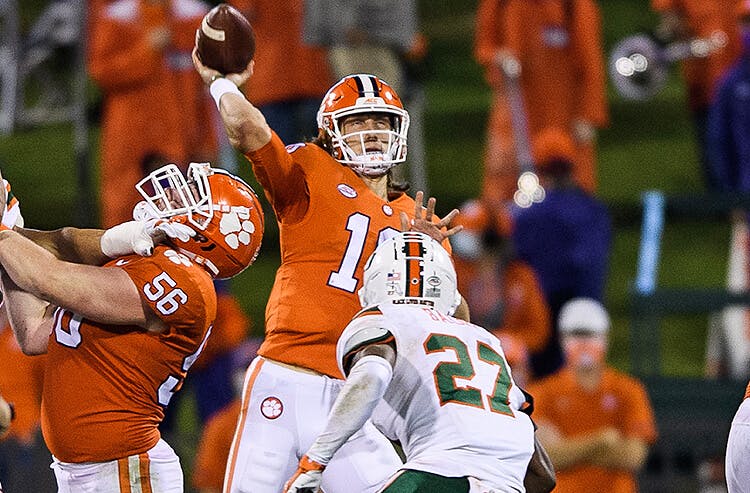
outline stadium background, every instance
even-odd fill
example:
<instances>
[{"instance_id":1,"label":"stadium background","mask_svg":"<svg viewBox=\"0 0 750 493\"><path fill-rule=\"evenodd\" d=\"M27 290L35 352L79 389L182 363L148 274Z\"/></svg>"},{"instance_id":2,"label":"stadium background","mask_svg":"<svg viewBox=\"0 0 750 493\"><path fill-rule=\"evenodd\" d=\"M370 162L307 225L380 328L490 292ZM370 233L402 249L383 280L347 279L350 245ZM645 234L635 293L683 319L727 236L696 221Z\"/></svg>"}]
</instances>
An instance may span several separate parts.
<instances>
[{"instance_id":1,"label":"stadium background","mask_svg":"<svg viewBox=\"0 0 750 493\"><path fill-rule=\"evenodd\" d=\"M691 125L678 72L674 69L667 87L650 101L638 103L621 99L610 88L611 126L599 134L599 196L606 202L615 221L615 240L612 250L606 300L613 317L613 337L609 359L619 368L629 370L632 286L636 270L641 223L641 195L645 190L659 189L670 195L703 195ZM425 124L429 190L438 200L438 212L444 213L477 194L479 188L481 155L491 94L471 53L476 0L421 0L422 26L431 44L426 77L427 104ZM74 223L76 184L72 126L66 124L22 129L0 138L0 168L20 199L27 225L45 229ZM684 215L668 218L662 245L662 258L658 273L660 287L723 288L730 228L726 213L698 217ZM662 374L671 377L698 377L702 375L706 335L707 315L703 313L665 317L661 324ZM231 284L253 322L253 335L262 335L264 307L278 262L278 234L275 223L268 219L262 252L256 263ZM604 18L605 50L626 35L655 27L656 19L646 0L600 0ZM97 163L98 126L96 121L99 96L94 86L89 88L89 114L92 125L91 143L92 163ZM20 5L23 26L28 26L47 3L41 0L24 0ZM183 417L189 424L192 411L187 404ZM198 430L187 428L186 445ZM240 174L253 181L246 165ZM96 168L94 164L92 178L96 184Z\"/></svg>"}]
</instances>

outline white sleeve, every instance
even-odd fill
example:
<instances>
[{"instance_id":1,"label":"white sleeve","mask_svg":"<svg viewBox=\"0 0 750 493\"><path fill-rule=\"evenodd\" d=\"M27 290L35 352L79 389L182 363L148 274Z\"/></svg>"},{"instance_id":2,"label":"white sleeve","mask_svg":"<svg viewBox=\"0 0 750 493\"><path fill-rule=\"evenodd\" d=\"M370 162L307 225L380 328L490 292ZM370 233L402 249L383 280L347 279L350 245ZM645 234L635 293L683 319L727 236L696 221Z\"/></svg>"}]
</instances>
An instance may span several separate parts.
<instances>
[{"instance_id":1,"label":"white sleeve","mask_svg":"<svg viewBox=\"0 0 750 493\"><path fill-rule=\"evenodd\" d=\"M374 355L366 355L358 360L353 366L346 381L333 406L326 426L307 452L309 458L322 464L327 465L333 455L354 433L360 429L371 415L379 401L383 397L392 377L392 368L390 363L384 358Z\"/></svg>"}]
</instances>

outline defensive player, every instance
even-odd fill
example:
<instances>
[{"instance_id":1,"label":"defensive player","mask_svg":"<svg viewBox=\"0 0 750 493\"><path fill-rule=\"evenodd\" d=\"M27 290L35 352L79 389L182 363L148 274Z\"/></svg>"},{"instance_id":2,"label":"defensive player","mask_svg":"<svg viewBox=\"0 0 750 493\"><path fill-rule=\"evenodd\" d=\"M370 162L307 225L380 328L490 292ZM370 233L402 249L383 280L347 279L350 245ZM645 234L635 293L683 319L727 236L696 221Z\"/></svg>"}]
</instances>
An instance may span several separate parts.
<instances>
[{"instance_id":1,"label":"defensive player","mask_svg":"<svg viewBox=\"0 0 750 493\"><path fill-rule=\"evenodd\" d=\"M209 84L232 144L250 160L254 172L273 208L280 228L281 262L266 310L266 338L247 374L241 415L227 466L224 492L279 491L296 467L299 458L322 429L335 398L344 382L335 359L335 343L349 320L360 308L356 294L363 271L363 264L378 244L409 225L407 215L413 219L412 227L428 231L443 241L455 230L444 231L457 210L439 221L433 217L434 199L430 199L425 214L420 193L416 201L391 185L390 169L405 160L409 116L393 88L373 75L346 76L328 91L318 111L319 136L316 141L285 146L258 111L238 89L253 75L254 61L240 74L222 75L203 65L194 53L194 65L204 81ZM401 463L388 441L368 424L341 449L323 477L322 487L327 493L374 492Z\"/></svg>"},{"instance_id":2,"label":"defensive player","mask_svg":"<svg viewBox=\"0 0 750 493\"><path fill-rule=\"evenodd\" d=\"M725 470L728 489L729 493L741 493L747 490L748 485L750 485L750 385L749 383L744 398L732 422L727 445L725 465Z\"/></svg>"},{"instance_id":3,"label":"defensive player","mask_svg":"<svg viewBox=\"0 0 750 493\"><path fill-rule=\"evenodd\" d=\"M363 308L349 324L338 341L337 361L347 380L335 403L326 427L301 459L297 473L286 485L285 492L317 491L323 472L342 444L372 416L373 424L388 437L402 444L407 461L383 491L466 492L473 491L524 492L523 482L534 448L534 428L529 416L520 410L526 405L526 396L514 383L499 341L487 330L451 316L460 302L456 284L456 275L449 255L438 243L422 233L405 232L381 244L366 263L363 286L359 293Z\"/></svg>"},{"instance_id":4,"label":"defensive player","mask_svg":"<svg viewBox=\"0 0 750 493\"><path fill-rule=\"evenodd\" d=\"M236 177L203 163L190 164L186 179L175 165L167 165L153 172L136 186L145 198L144 210L156 218L181 222L196 231L194 237L157 246L150 258L127 254L101 267L66 263L6 226L0 232L0 264L2 268L2 289L12 327L25 354L48 353L43 389L42 428L45 440L53 456L53 467L60 492L84 491L96 493L119 491L183 492L183 478L178 456L160 436L157 428L172 395L179 390L186 373L203 348L210 333L217 303L212 279L233 276L252 263L258 251L263 231L263 216L256 196L250 187Z\"/></svg>"}]
</instances>

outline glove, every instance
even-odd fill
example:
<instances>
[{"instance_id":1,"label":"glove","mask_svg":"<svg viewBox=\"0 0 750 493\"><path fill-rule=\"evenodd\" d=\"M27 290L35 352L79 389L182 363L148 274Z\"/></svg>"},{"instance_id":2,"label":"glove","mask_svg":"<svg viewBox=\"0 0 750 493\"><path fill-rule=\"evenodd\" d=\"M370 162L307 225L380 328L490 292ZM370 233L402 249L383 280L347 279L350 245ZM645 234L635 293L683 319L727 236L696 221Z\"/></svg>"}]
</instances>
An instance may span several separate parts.
<instances>
[{"instance_id":1,"label":"glove","mask_svg":"<svg viewBox=\"0 0 750 493\"><path fill-rule=\"evenodd\" d=\"M20 207L18 199L13 194L11 191L11 185L7 180L3 179L2 181L4 186L5 202L3 205L2 221L2 225L9 229L13 229L14 226L23 227L24 223L23 217L21 215Z\"/></svg>"},{"instance_id":2,"label":"glove","mask_svg":"<svg viewBox=\"0 0 750 493\"><path fill-rule=\"evenodd\" d=\"M298 467L294 475L286 483L284 487L284 493L318 493L322 478L322 473L326 466L309 458L307 455L303 455L299 462Z\"/></svg>"},{"instance_id":3,"label":"glove","mask_svg":"<svg viewBox=\"0 0 750 493\"><path fill-rule=\"evenodd\" d=\"M161 218L149 218L151 219L129 221L110 228L104 232L100 240L100 246L103 254L111 258L127 255L134 253L141 256L152 256L155 244L167 238L175 239L185 242L196 234L191 227Z\"/></svg>"}]
</instances>

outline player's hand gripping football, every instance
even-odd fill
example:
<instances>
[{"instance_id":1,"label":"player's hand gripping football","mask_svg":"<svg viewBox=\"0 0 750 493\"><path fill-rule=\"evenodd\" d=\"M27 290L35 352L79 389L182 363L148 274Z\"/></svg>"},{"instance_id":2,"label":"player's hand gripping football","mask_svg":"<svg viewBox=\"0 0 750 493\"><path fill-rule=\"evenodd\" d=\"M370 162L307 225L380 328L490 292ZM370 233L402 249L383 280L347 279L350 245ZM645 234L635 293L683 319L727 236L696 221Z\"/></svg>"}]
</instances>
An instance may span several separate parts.
<instances>
[{"instance_id":1,"label":"player's hand gripping football","mask_svg":"<svg viewBox=\"0 0 750 493\"><path fill-rule=\"evenodd\" d=\"M210 85L217 77L223 77L232 82L239 87L243 85L253 76L255 60L250 61L244 71L237 73L222 74L218 71L204 65L197 55L197 48L194 48L192 54L193 63L196 70L205 84Z\"/></svg>"},{"instance_id":2,"label":"player's hand gripping football","mask_svg":"<svg viewBox=\"0 0 750 493\"><path fill-rule=\"evenodd\" d=\"M311 459L305 454L299 461L298 467L294 475L286 483L283 490L284 493L318 493L322 478L322 473L326 466Z\"/></svg>"},{"instance_id":3,"label":"player's hand gripping football","mask_svg":"<svg viewBox=\"0 0 750 493\"><path fill-rule=\"evenodd\" d=\"M402 231L415 231L424 233L439 242L455 234L464 228L460 225L447 229L452 221L459 213L458 209L454 209L437 223L432 222L435 209L436 201L435 197L429 197L426 209L423 204L424 192L418 191L415 197L415 207L414 218L410 220L406 213L402 212L400 215Z\"/></svg>"}]
</instances>

